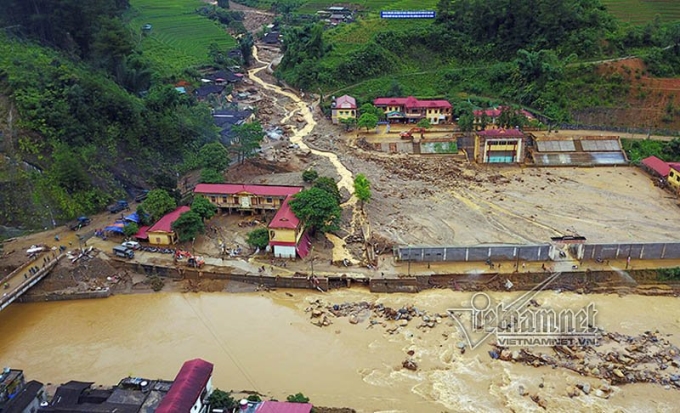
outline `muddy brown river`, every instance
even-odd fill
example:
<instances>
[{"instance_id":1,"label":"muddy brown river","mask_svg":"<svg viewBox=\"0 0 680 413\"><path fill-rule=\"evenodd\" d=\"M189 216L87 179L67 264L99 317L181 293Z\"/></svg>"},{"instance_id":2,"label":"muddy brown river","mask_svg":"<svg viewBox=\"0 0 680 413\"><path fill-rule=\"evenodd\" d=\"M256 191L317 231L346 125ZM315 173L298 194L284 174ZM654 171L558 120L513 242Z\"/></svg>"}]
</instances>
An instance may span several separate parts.
<instances>
[{"instance_id":1,"label":"muddy brown river","mask_svg":"<svg viewBox=\"0 0 680 413\"><path fill-rule=\"evenodd\" d=\"M328 328L311 325L309 313L304 312L312 299L333 303L369 301L397 307L413 304L420 309L439 312L469 304L471 293L435 290L413 295L376 295L357 288L323 294L297 291L248 294L201 293L197 294L167 293L115 296L107 299L12 305L0 314L0 364L24 370L28 378L50 383L80 380L112 385L127 375L172 379L184 361L198 356L215 363L214 383L223 390L255 390L280 400L293 393L302 392L318 405L354 408L362 412L543 411L529 397L520 395L520 386L546 400L549 411L677 411L680 392L649 384L635 384L616 387L608 401L592 395L568 398L566 387L586 381L598 387L600 380L580 377L574 372L546 367L535 368L490 359L488 344L462 354L456 347L462 336L446 321L431 329L419 330L414 321L391 336L380 324L370 329L367 319L353 326L346 318L335 318ZM538 300L555 308L580 308L593 301L597 309L596 325L609 330L633 335L648 330L660 330L676 345L680 344L680 316L677 298L604 295L583 296L549 291L538 296ZM411 349L419 366L417 371L404 370L400 365ZM498 300L512 300L518 293L494 294Z\"/></svg>"}]
</instances>

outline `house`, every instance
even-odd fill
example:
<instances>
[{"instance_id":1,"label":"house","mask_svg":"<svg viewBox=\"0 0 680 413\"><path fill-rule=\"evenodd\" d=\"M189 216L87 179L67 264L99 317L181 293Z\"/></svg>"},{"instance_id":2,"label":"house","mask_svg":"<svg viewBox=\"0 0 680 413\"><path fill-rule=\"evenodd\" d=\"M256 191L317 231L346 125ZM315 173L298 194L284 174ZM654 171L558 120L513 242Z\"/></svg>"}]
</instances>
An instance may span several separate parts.
<instances>
[{"instance_id":1,"label":"house","mask_svg":"<svg viewBox=\"0 0 680 413\"><path fill-rule=\"evenodd\" d=\"M297 218L290 208L288 201L304 188L293 186L253 185L247 184L198 184L194 190L194 193L205 197L220 210L228 213L237 212L266 213L275 211L274 217L268 225L269 233L269 245L276 257L285 258L305 257L309 251L310 241L305 232L304 223Z\"/></svg>"},{"instance_id":2,"label":"house","mask_svg":"<svg viewBox=\"0 0 680 413\"><path fill-rule=\"evenodd\" d=\"M497 125L498 122L501 115L504 111L512 111L513 109L509 107L503 106L497 106L499 107L492 108L475 110L473 111L474 121L474 125L481 125L484 115L487 119L487 125ZM518 110L518 112L525 117L527 121L532 121L536 118L529 112L523 109Z\"/></svg>"},{"instance_id":3,"label":"house","mask_svg":"<svg viewBox=\"0 0 680 413\"><path fill-rule=\"evenodd\" d=\"M444 123L450 123L452 114L452 106L447 100L419 100L412 96L404 98L378 98L374 100L374 106L384 110L388 121L398 123L416 123L422 119L427 119L434 125Z\"/></svg>"},{"instance_id":4,"label":"house","mask_svg":"<svg viewBox=\"0 0 680 413\"><path fill-rule=\"evenodd\" d=\"M655 177L664 179L669 176L670 168L669 164L655 156L651 156L646 158L641 161L641 167L646 171Z\"/></svg>"},{"instance_id":5,"label":"house","mask_svg":"<svg viewBox=\"0 0 680 413\"><path fill-rule=\"evenodd\" d=\"M49 404L40 407L36 412L41 413L127 413L150 412L156 411L161 401L171 388L172 382L129 377L120 381L118 385L111 388L93 387L93 382L86 382L70 381L59 386Z\"/></svg>"},{"instance_id":6,"label":"house","mask_svg":"<svg viewBox=\"0 0 680 413\"><path fill-rule=\"evenodd\" d=\"M4 406L22 390L25 384L25 378L22 370L4 368L0 376L0 412L2 411Z\"/></svg>"},{"instance_id":7,"label":"house","mask_svg":"<svg viewBox=\"0 0 680 413\"><path fill-rule=\"evenodd\" d=\"M200 87L193 92L198 100L205 100L208 96L213 95L220 95L224 91L225 87L224 85L206 85Z\"/></svg>"},{"instance_id":8,"label":"house","mask_svg":"<svg viewBox=\"0 0 680 413\"><path fill-rule=\"evenodd\" d=\"M680 193L680 163L674 162L668 162L669 169L669 173L667 179L667 181L670 186L676 193Z\"/></svg>"},{"instance_id":9,"label":"house","mask_svg":"<svg viewBox=\"0 0 680 413\"><path fill-rule=\"evenodd\" d=\"M519 163L524 161L524 153L526 145L525 136L519 129L490 129L476 132L474 147L474 158L477 163Z\"/></svg>"},{"instance_id":10,"label":"house","mask_svg":"<svg viewBox=\"0 0 680 413\"><path fill-rule=\"evenodd\" d=\"M243 75L239 73L235 73L231 71L221 70L204 76L201 80L205 83L212 82L218 85L224 85L230 83L237 83L241 81L243 77Z\"/></svg>"},{"instance_id":11,"label":"house","mask_svg":"<svg viewBox=\"0 0 680 413\"><path fill-rule=\"evenodd\" d=\"M33 413L37 412L42 402L45 401L46 396L43 384L35 380L31 380L24 385L20 392L13 397L0 411L4 413Z\"/></svg>"},{"instance_id":12,"label":"house","mask_svg":"<svg viewBox=\"0 0 680 413\"><path fill-rule=\"evenodd\" d=\"M212 378L213 364L201 359L193 359L185 362L175 378L173 383L168 392L162 400L155 411L157 413L203 413L207 412L207 400L213 391Z\"/></svg>"},{"instance_id":13,"label":"house","mask_svg":"<svg viewBox=\"0 0 680 413\"><path fill-rule=\"evenodd\" d=\"M289 196L284 200L282 205L268 225L269 235L269 245L275 257L286 258L294 258L299 255L302 258L306 257L309 252L311 245L311 241L305 230L303 222L297 218L291 209L288 203L292 196Z\"/></svg>"},{"instance_id":14,"label":"house","mask_svg":"<svg viewBox=\"0 0 680 413\"><path fill-rule=\"evenodd\" d=\"M231 131L234 126L252 122L255 118L252 110L240 110L222 109L213 111L213 119L214 123L220 130L221 142L225 145L231 145L232 137Z\"/></svg>"},{"instance_id":15,"label":"house","mask_svg":"<svg viewBox=\"0 0 680 413\"><path fill-rule=\"evenodd\" d=\"M190 207L186 206L182 206L167 214L160 219L152 226L146 230L146 235L148 238L150 244L155 245L169 245L174 244L177 240L177 235L172 229L172 225L180 216L182 214L189 211Z\"/></svg>"},{"instance_id":16,"label":"house","mask_svg":"<svg viewBox=\"0 0 680 413\"><path fill-rule=\"evenodd\" d=\"M278 44L280 41L281 36L280 32L276 31L272 31L272 32L267 33L263 36L261 40L266 44L271 44L269 45Z\"/></svg>"},{"instance_id":17,"label":"house","mask_svg":"<svg viewBox=\"0 0 680 413\"><path fill-rule=\"evenodd\" d=\"M356 118L357 114L357 107L355 98L348 95L344 95L332 101L331 106L331 116L333 124L339 124L342 119L352 118Z\"/></svg>"}]
</instances>

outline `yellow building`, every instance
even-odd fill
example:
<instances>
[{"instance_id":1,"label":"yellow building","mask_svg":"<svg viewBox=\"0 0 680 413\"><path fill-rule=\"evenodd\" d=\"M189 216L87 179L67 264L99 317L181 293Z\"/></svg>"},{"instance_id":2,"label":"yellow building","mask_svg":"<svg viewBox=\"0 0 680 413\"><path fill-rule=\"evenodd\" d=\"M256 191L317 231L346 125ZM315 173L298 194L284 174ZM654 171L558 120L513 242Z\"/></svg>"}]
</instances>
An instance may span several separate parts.
<instances>
[{"instance_id":1,"label":"yellow building","mask_svg":"<svg viewBox=\"0 0 680 413\"><path fill-rule=\"evenodd\" d=\"M304 224L297 218L288 205L290 198L301 191L303 187L291 186L284 186L237 184L198 184L194 190L195 194L203 196L221 210L229 212L246 211L263 213L269 211L277 211L268 227L269 235L269 245L275 257L286 258L305 257L309 251L310 241L304 230Z\"/></svg>"},{"instance_id":2,"label":"yellow building","mask_svg":"<svg viewBox=\"0 0 680 413\"><path fill-rule=\"evenodd\" d=\"M182 206L164 216L146 231L150 245L170 245L177 242L177 235L172 229L172 225L180 216L182 214L190 210L189 206Z\"/></svg>"},{"instance_id":3,"label":"yellow building","mask_svg":"<svg viewBox=\"0 0 680 413\"><path fill-rule=\"evenodd\" d=\"M676 192L680 192L680 163L670 162L668 165L670 169L668 174L667 181L670 187Z\"/></svg>"},{"instance_id":4,"label":"yellow building","mask_svg":"<svg viewBox=\"0 0 680 413\"><path fill-rule=\"evenodd\" d=\"M342 119L352 118L356 118L357 112L356 100L352 97L348 95L344 95L332 101L331 108L331 116L333 124L340 124Z\"/></svg>"},{"instance_id":5,"label":"yellow building","mask_svg":"<svg viewBox=\"0 0 680 413\"><path fill-rule=\"evenodd\" d=\"M525 136L520 130L514 129L488 129L486 130L477 132L475 137L474 158L477 163L520 163L524 161L525 141Z\"/></svg>"}]
</instances>

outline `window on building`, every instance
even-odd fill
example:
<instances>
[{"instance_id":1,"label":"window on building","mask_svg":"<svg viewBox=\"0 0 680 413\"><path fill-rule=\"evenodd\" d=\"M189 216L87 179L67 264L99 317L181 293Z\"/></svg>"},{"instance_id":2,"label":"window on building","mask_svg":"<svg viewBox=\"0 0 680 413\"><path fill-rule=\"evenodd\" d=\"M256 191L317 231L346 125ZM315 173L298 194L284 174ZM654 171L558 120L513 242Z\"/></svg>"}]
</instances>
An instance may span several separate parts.
<instances>
[{"instance_id":1,"label":"window on building","mask_svg":"<svg viewBox=\"0 0 680 413\"><path fill-rule=\"evenodd\" d=\"M210 198L211 202L215 203L216 201L216 196L211 196Z\"/></svg>"},{"instance_id":2,"label":"window on building","mask_svg":"<svg viewBox=\"0 0 680 413\"><path fill-rule=\"evenodd\" d=\"M674 177L674 172L672 171L671 170L669 176L672 177Z\"/></svg>"},{"instance_id":3,"label":"window on building","mask_svg":"<svg viewBox=\"0 0 680 413\"><path fill-rule=\"evenodd\" d=\"M270 198L266 198L266 203L270 203L269 204L273 203L273 198L269 197Z\"/></svg>"},{"instance_id":4,"label":"window on building","mask_svg":"<svg viewBox=\"0 0 680 413\"><path fill-rule=\"evenodd\" d=\"M161 242L161 238L159 237L155 237L156 244L160 244Z\"/></svg>"},{"instance_id":5,"label":"window on building","mask_svg":"<svg viewBox=\"0 0 680 413\"><path fill-rule=\"evenodd\" d=\"M225 203L229 202L228 201L228 200L227 196L223 196L222 198L222 202Z\"/></svg>"}]
</instances>

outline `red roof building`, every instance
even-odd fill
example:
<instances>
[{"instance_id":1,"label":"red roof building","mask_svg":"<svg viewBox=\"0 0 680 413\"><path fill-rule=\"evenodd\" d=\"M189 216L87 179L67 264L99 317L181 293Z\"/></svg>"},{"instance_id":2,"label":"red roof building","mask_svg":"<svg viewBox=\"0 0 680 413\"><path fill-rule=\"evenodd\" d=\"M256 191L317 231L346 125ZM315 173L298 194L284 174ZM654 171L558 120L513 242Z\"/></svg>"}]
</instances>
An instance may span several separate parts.
<instances>
[{"instance_id":1,"label":"red roof building","mask_svg":"<svg viewBox=\"0 0 680 413\"><path fill-rule=\"evenodd\" d=\"M452 109L452 105L446 100L419 100L412 96L404 98L378 98L373 101L373 105L384 110L387 118L391 122L416 123L422 119L428 119L431 124L449 123L451 121Z\"/></svg>"},{"instance_id":2,"label":"red roof building","mask_svg":"<svg viewBox=\"0 0 680 413\"><path fill-rule=\"evenodd\" d=\"M201 411L203 403L212 392L212 380L213 364L201 359L194 359L184 363L177 375L170 389L160 403L155 411L157 413L192 413Z\"/></svg>"},{"instance_id":3,"label":"red roof building","mask_svg":"<svg viewBox=\"0 0 680 413\"><path fill-rule=\"evenodd\" d=\"M503 106L499 106L496 108L482 109L473 111L474 119L474 124L480 124L482 120L482 116L485 115L488 119L488 123L492 125L496 124L503 111L507 110L511 111L514 109L507 107ZM531 113L523 109L517 111L529 121L536 119Z\"/></svg>"},{"instance_id":4,"label":"red roof building","mask_svg":"<svg viewBox=\"0 0 680 413\"><path fill-rule=\"evenodd\" d=\"M331 108L331 118L333 124L339 124L342 119L352 118L356 118L357 114L357 107L355 98L348 95L344 95L332 101Z\"/></svg>"},{"instance_id":5,"label":"red roof building","mask_svg":"<svg viewBox=\"0 0 680 413\"><path fill-rule=\"evenodd\" d=\"M309 249L309 239L304 237L304 225L292 211L288 203L293 196L301 191L303 187L290 186L256 185L244 184L198 184L193 192L206 197L210 202L221 210L229 213L246 211L264 213L277 211L268 226L269 232L269 245L276 257L287 258L304 257Z\"/></svg>"},{"instance_id":6,"label":"red roof building","mask_svg":"<svg viewBox=\"0 0 680 413\"><path fill-rule=\"evenodd\" d=\"M646 158L641 161L643 168L647 170L649 173L657 175L662 178L666 178L668 176L670 169L670 165L666 162L660 159L655 156L651 156Z\"/></svg>"},{"instance_id":7,"label":"red roof building","mask_svg":"<svg viewBox=\"0 0 680 413\"><path fill-rule=\"evenodd\" d=\"M164 216L146 231L150 244L159 245L168 245L173 244L177 241L177 237L175 233L172 229L172 224L184 213L190 211L190 207L186 206L181 206Z\"/></svg>"}]
</instances>

